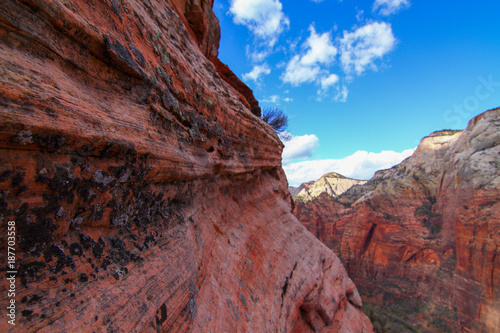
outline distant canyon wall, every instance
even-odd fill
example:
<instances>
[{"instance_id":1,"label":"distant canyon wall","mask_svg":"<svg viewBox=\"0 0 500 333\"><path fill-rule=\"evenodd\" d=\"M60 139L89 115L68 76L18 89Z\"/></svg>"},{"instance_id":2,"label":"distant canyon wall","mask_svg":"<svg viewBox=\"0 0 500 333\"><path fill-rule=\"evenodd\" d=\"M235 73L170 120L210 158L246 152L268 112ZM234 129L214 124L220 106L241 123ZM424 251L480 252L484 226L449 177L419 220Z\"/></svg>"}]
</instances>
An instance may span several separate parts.
<instances>
[{"instance_id":1,"label":"distant canyon wall","mask_svg":"<svg viewBox=\"0 0 500 333\"><path fill-rule=\"evenodd\" d=\"M330 196L335 197L339 196L355 185L363 185L368 181L349 178L334 172L322 176L317 180L303 183L298 187L289 187L290 192L296 201L309 201L314 199L324 193Z\"/></svg>"},{"instance_id":2,"label":"distant canyon wall","mask_svg":"<svg viewBox=\"0 0 500 333\"><path fill-rule=\"evenodd\" d=\"M404 326L409 324L425 331L438 332L498 332L500 328L500 108L486 112L471 120L465 131L438 131L423 139L414 154L400 164L388 170L380 171L366 184L355 186L336 199L324 192L312 202L296 202L295 214L308 229L339 255L359 289L367 304L374 305Z\"/></svg>"}]
</instances>

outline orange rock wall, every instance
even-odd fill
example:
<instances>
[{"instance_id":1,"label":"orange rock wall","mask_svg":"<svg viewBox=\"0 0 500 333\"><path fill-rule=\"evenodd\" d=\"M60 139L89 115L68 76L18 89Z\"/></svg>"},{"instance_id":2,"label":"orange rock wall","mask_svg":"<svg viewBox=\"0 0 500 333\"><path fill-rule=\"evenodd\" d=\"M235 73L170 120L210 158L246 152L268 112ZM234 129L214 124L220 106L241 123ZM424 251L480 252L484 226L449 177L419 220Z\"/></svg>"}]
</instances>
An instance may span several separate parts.
<instances>
[{"instance_id":1,"label":"orange rock wall","mask_svg":"<svg viewBox=\"0 0 500 333\"><path fill-rule=\"evenodd\" d=\"M281 163L282 143L272 129L252 113L248 99L219 75L212 61L219 31L208 1L85 1L5 0L0 6L0 230L7 230L7 221L15 220L17 236L16 327L0 320L0 331L74 332L78 331L115 332L236 332L294 332L370 332L371 324L360 310L361 298L338 258L311 235L291 213L291 201ZM8 283L5 278L0 281L1 305L6 307ZM1 232L0 253L6 253L6 233Z\"/></svg>"}]
</instances>

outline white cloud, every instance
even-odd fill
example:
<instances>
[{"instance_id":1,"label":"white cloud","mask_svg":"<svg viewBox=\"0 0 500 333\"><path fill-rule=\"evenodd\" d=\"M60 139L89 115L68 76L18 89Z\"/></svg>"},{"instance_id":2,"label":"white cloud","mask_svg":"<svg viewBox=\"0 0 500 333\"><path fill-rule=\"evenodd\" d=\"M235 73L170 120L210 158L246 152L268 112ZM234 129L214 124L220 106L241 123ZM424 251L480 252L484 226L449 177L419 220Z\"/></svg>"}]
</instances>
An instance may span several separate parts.
<instances>
[{"instance_id":1,"label":"white cloud","mask_svg":"<svg viewBox=\"0 0 500 333\"><path fill-rule=\"evenodd\" d=\"M261 64L263 65L258 65L253 67L252 71L248 72L250 73L243 74L243 79L246 80L252 80L256 82L260 79L262 75L266 75L270 74L271 70L267 64Z\"/></svg>"},{"instance_id":2,"label":"white cloud","mask_svg":"<svg viewBox=\"0 0 500 333\"><path fill-rule=\"evenodd\" d=\"M337 48L333 46L331 39L330 33L328 32L318 35L315 30L313 26L309 27L311 33L305 44L308 49L307 53L302 57L301 62L305 65L310 65L318 63L323 64L329 64L333 62L337 53Z\"/></svg>"},{"instance_id":3,"label":"white cloud","mask_svg":"<svg viewBox=\"0 0 500 333\"><path fill-rule=\"evenodd\" d=\"M349 92L347 86L343 85L341 89L339 88L336 95L335 94L334 100L337 102L345 102L347 101L348 93Z\"/></svg>"},{"instance_id":4,"label":"white cloud","mask_svg":"<svg viewBox=\"0 0 500 333\"><path fill-rule=\"evenodd\" d=\"M229 10L233 17L234 22L245 26L260 40L272 48L277 41L281 33L288 29L290 23L289 20L282 11L282 3L278 0L232 0L231 5Z\"/></svg>"},{"instance_id":5,"label":"white cloud","mask_svg":"<svg viewBox=\"0 0 500 333\"><path fill-rule=\"evenodd\" d=\"M358 10L357 14L356 15L356 20L359 22L363 21L364 11L362 10Z\"/></svg>"},{"instance_id":6,"label":"white cloud","mask_svg":"<svg viewBox=\"0 0 500 333\"><path fill-rule=\"evenodd\" d=\"M289 62L281 78L283 82L292 84L293 86L297 86L303 83L319 82L320 78L328 75L326 67L333 63L338 52L337 48L333 45L329 31L322 34L317 34L312 24L309 29L310 31L310 35L304 43L302 47L306 50L303 54L294 56Z\"/></svg>"},{"instance_id":7,"label":"white cloud","mask_svg":"<svg viewBox=\"0 0 500 333\"><path fill-rule=\"evenodd\" d=\"M331 75L321 78L321 86L322 90L326 90L331 86L336 84L339 80L339 76L335 74L331 74Z\"/></svg>"},{"instance_id":8,"label":"white cloud","mask_svg":"<svg viewBox=\"0 0 500 333\"><path fill-rule=\"evenodd\" d=\"M317 96L316 100L318 101L322 101L322 98L326 96L331 86L336 86L337 94L338 96L340 92L340 87L336 84L338 83L340 79L338 75L334 74L329 74L331 75L321 77L321 79L319 80L321 88L317 90ZM339 99L335 97L332 99L338 103ZM345 100L342 101L345 102Z\"/></svg>"},{"instance_id":9,"label":"white cloud","mask_svg":"<svg viewBox=\"0 0 500 333\"><path fill-rule=\"evenodd\" d=\"M395 13L401 9L407 8L410 6L410 2L407 0L375 0L372 9L375 13L377 10L379 14L384 16L388 16Z\"/></svg>"},{"instance_id":10,"label":"white cloud","mask_svg":"<svg viewBox=\"0 0 500 333\"><path fill-rule=\"evenodd\" d=\"M297 55L292 58L288 64L284 73L282 76L282 80L293 85L293 86L297 86L303 83L309 83L315 81L318 77L321 71L320 66L316 65L305 65L302 63L299 55Z\"/></svg>"},{"instance_id":11,"label":"white cloud","mask_svg":"<svg viewBox=\"0 0 500 333\"><path fill-rule=\"evenodd\" d=\"M340 58L344 71L349 75L354 72L359 75L363 73L368 68L376 70L375 60L382 57L393 49L396 43L396 39L393 34L392 29L390 24L383 22L374 22L365 25L352 32L348 32L344 31L343 36L340 40Z\"/></svg>"},{"instance_id":12,"label":"white cloud","mask_svg":"<svg viewBox=\"0 0 500 333\"><path fill-rule=\"evenodd\" d=\"M312 134L308 134L301 136L294 136L288 141L283 142L285 145L282 156L284 163L297 159L311 158L313 152L319 145L319 140L316 135Z\"/></svg>"},{"instance_id":13,"label":"white cloud","mask_svg":"<svg viewBox=\"0 0 500 333\"><path fill-rule=\"evenodd\" d=\"M266 47L263 49L259 49L254 46L247 45L246 48L246 55L251 61L255 63L262 62L268 57L272 50L270 48Z\"/></svg>"},{"instance_id":14,"label":"white cloud","mask_svg":"<svg viewBox=\"0 0 500 333\"><path fill-rule=\"evenodd\" d=\"M280 96L278 95L272 95L264 99L262 99L262 102L267 103L277 104L279 102L280 98Z\"/></svg>"},{"instance_id":15,"label":"white cloud","mask_svg":"<svg viewBox=\"0 0 500 333\"><path fill-rule=\"evenodd\" d=\"M377 170L386 169L398 164L413 153L415 149L409 149L399 153L392 151L384 151L377 153L362 151L357 151L352 155L342 159L330 159L307 161L285 164L284 167L290 186L297 186L304 182L318 179L323 175L329 172L337 172L345 176L358 179L370 179Z\"/></svg>"},{"instance_id":16,"label":"white cloud","mask_svg":"<svg viewBox=\"0 0 500 333\"><path fill-rule=\"evenodd\" d=\"M268 97L260 100L265 103L275 104L279 105L280 103L280 101L287 102L292 102L294 98L286 97L283 98L278 95L271 95Z\"/></svg>"}]
</instances>

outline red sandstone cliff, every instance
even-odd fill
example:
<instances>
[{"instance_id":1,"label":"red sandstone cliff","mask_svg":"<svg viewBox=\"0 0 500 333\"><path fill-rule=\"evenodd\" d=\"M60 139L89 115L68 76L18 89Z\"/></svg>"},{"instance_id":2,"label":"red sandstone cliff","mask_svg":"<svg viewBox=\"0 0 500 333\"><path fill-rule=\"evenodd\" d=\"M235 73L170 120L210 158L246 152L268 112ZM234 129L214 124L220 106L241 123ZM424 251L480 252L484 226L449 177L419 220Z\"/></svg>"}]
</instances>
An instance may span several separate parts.
<instances>
[{"instance_id":1,"label":"red sandstone cliff","mask_svg":"<svg viewBox=\"0 0 500 333\"><path fill-rule=\"evenodd\" d=\"M500 332L500 108L483 113L472 119L464 132L441 131L424 138L412 156L393 168L378 172L367 184L353 187L337 199L325 194L307 203L297 202L296 215L309 230L339 255L364 298L371 307L376 329L394 327L408 330L408 325L434 332Z\"/></svg>"},{"instance_id":2,"label":"red sandstone cliff","mask_svg":"<svg viewBox=\"0 0 500 333\"><path fill-rule=\"evenodd\" d=\"M370 332L371 324L360 310L360 296L337 257L309 233L291 213L291 201L281 163L282 143L270 127L254 115L260 112L247 87L217 61L218 25L208 0L139 1L126 0L86 1L4 0L0 6L0 228L0 251L5 259L7 221L16 222L16 327L10 326L4 316L0 322L1 332L39 331L44 332L186 332ZM8 282L4 278L0 283L1 307L7 306Z\"/></svg>"}]
</instances>

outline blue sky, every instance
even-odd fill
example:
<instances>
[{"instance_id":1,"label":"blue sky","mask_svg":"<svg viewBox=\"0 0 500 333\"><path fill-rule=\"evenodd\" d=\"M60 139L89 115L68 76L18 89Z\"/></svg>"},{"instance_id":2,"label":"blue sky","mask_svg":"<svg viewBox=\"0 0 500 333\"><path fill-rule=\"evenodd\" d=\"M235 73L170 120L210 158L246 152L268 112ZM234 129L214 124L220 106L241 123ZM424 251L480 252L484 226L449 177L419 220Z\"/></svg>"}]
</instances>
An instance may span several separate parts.
<instances>
[{"instance_id":1,"label":"blue sky","mask_svg":"<svg viewBox=\"0 0 500 333\"><path fill-rule=\"evenodd\" d=\"M215 0L214 10L220 22L222 33L219 56L254 92L262 107L278 107L288 115L291 141L287 142L283 155L283 166L291 185L318 178L326 172L335 171L354 178L369 179L375 170L392 166L411 154L422 138L437 129L464 129L469 119L485 110L500 106L500 0L459 1L373 0L369 1L307 0L300 1L270 0Z\"/></svg>"}]
</instances>

